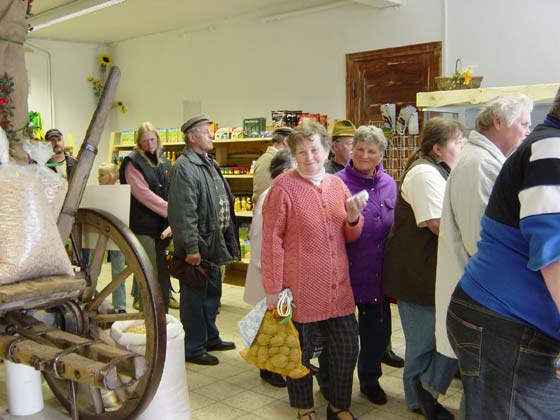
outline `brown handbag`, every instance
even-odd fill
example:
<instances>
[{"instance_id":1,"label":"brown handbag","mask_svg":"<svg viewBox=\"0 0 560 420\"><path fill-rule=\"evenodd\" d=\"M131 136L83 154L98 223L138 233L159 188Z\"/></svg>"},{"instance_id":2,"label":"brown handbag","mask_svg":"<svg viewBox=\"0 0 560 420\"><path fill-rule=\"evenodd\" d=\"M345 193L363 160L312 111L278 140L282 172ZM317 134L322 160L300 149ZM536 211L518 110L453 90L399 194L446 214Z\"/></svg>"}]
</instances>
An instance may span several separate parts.
<instances>
[{"instance_id":1,"label":"brown handbag","mask_svg":"<svg viewBox=\"0 0 560 420\"><path fill-rule=\"evenodd\" d=\"M184 259L173 255L168 264L170 275L180 280L181 284L185 284L190 287L200 289L204 288L209 276L207 271L212 268L212 263L203 259L198 267L187 263Z\"/></svg>"}]
</instances>

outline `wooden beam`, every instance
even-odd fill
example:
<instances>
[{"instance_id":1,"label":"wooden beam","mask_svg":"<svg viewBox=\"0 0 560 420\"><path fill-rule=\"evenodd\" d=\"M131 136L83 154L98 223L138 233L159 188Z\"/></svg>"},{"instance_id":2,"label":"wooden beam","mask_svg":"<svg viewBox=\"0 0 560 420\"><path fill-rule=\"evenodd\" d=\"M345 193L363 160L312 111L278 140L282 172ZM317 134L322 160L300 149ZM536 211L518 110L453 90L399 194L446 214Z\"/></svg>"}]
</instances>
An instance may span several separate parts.
<instances>
[{"instance_id":1,"label":"wooden beam","mask_svg":"<svg viewBox=\"0 0 560 420\"><path fill-rule=\"evenodd\" d=\"M440 107L454 105L472 105L483 104L496 97L505 94L522 93L528 96L534 101L550 101L555 97L557 92L560 87L560 83L554 83L550 84L543 84L485 88L426 92L417 92L417 108Z\"/></svg>"}]
</instances>

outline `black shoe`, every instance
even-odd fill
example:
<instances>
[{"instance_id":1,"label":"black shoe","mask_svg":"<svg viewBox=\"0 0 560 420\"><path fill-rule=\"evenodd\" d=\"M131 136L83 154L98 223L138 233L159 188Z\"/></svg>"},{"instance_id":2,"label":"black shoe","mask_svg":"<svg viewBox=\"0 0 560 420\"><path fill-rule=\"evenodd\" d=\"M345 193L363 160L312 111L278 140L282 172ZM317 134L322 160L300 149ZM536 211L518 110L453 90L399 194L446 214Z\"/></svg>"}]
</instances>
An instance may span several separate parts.
<instances>
[{"instance_id":1,"label":"black shoe","mask_svg":"<svg viewBox=\"0 0 560 420\"><path fill-rule=\"evenodd\" d=\"M203 354L192 356L186 356L185 359L186 362L191 363L202 365L216 365L219 363L219 359L216 357L207 353L201 353Z\"/></svg>"},{"instance_id":2,"label":"black shoe","mask_svg":"<svg viewBox=\"0 0 560 420\"><path fill-rule=\"evenodd\" d=\"M420 410L426 420L436 420L436 412L435 407L436 401L431 394L423 386L419 377L417 376L412 378L412 382L413 388L420 406Z\"/></svg>"},{"instance_id":3,"label":"black shoe","mask_svg":"<svg viewBox=\"0 0 560 420\"><path fill-rule=\"evenodd\" d=\"M404 359L400 357L391 350L385 352L381 360L381 362L389 366L393 367L400 368L404 367Z\"/></svg>"},{"instance_id":4,"label":"black shoe","mask_svg":"<svg viewBox=\"0 0 560 420\"><path fill-rule=\"evenodd\" d=\"M335 412L331 409L330 405L327 405L327 420L338 420L342 419L337 415L343 412L347 412L352 416L352 420L358 420L358 419L354 417L350 410L340 410L336 412Z\"/></svg>"},{"instance_id":5,"label":"black shoe","mask_svg":"<svg viewBox=\"0 0 560 420\"><path fill-rule=\"evenodd\" d=\"M320 392L325 400L328 402L329 400L329 392L330 392L328 387L320 387Z\"/></svg>"},{"instance_id":6,"label":"black shoe","mask_svg":"<svg viewBox=\"0 0 560 420\"><path fill-rule=\"evenodd\" d=\"M435 404L436 409L435 418L437 420L454 420L454 418L453 414L446 409L442 405L437 402ZM422 410L418 408L416 409L412 409L411 411L417 414L422 415L423 415Z\"/></svg>"},{"instance_id":7,"label":"black shoe","mask_svg":"<svg viewBox=\"0 0 560 420\"><path fill-rule=\"evenodd\" d=\"M266 381L273 386L278 387L286 387L287 385L285 379L279 374L266 370L260 370L260 378Z\"/></svg>"},{"instance_id":8,"label":"black shoe","mask_svg":"<svg viewBox=\"0 0 560 420\"><path fill-rule=\"evenodd\" d=\"M374 384L370 385L366 385L360 386L361 393L365 395L369 401L377 405L383 405L387 403L387 398L386 394L379 384Z\"/></svg>"},{"instance_id":9,"label":"black shoe","mask_svg":"<svg viewBox=\"0 0 560 420\"><path fill-rule=\"evenodd\" d=\"M438 402L436 400L435 404L436 418L438 420L454 420L454 415L444 407Z\"/></svg>"},{"instance_id":10,"label":"black shoe","mask_svg":"<svg viewBox=\"0 0 560 420\"><path fill-rule=\"evenodd\" d=\"M454 420L454 415L444 407L423 387L419 377L415 377L413 380L413 387L416 393L420 409L412 410L415 412L419 412L424 416L426 420Z\"/></svg>"},{"instance_id":11,"label":"black shoe","mask_svg":"<svg viewBox=\"0 0 560 420\"><path fill-rule=\"evenodd\" d=\"M219 341L221 342L211 345L207 345L207 351L223 351L232 350L236 348L235 344L233 342Z\"/></svg>"}]
</instances>

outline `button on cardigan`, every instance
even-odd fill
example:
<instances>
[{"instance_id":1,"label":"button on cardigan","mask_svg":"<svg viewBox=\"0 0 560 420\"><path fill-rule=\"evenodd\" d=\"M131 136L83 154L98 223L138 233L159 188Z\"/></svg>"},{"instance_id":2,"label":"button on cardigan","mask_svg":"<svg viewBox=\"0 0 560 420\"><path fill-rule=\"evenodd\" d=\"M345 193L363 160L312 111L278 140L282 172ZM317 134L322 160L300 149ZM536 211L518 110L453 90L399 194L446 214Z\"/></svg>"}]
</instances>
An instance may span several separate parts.
<instances>
[{"instance_id":1,"label":"button on cardigan","mask_svg":"<svg viewBox=\"0 0 560 420\"><path fill-rule=\"evenodd\" d=\"M360 216L358 223L352 227L347 221L346 200L350 195L348 189L340 179L326 173L319 187L300 176L294 169L275 179L264 204L263 217L262 267L263 285L266 293L275 293L285 288L290 288L294 297L293 321L304 323L313 322L354 313L354 300L350 284L346 243L359 239L364 219Z\"/></svg>"}]
</instances>

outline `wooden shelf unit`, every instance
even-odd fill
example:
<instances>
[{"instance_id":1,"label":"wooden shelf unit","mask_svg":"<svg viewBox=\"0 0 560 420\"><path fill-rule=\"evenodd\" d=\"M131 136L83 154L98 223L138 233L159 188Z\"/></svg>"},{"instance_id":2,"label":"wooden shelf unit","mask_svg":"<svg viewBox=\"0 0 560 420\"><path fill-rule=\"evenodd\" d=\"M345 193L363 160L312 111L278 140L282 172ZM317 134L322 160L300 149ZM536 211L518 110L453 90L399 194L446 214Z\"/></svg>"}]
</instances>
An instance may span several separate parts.
<instances>
[{"instance_id":1,"label":"wooden shelf unit","mask_svg":"<svg viewBox=\"0 0 560 420\"><path fill-rule=\"evenodd\" d=\"M239 166L250 167L253 161L257 159L272 143L270 138L240 138L242 139L213 140L214 149L210 153L214 155L216 160L221 167L228 166L234 167ZM238 194L252 196L253 174L244 174L242 175L224 175L234 195ZM109 157L109 162L112 162L114 158L118 156L120 151L130 151L134 149L135 144L121 144L121 132L112 132L110 140ZM249 259L244 259L231 265L227 270L226 279L227 282L228 277L237 278L236 282L244 283L245 273ZM163 144L164 148L179 155L185 146L185 142L169 142ZM252 211L235 211L236 216L246 221L252 219Z\"/></svg>"}]
</instances>

